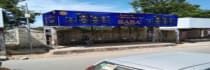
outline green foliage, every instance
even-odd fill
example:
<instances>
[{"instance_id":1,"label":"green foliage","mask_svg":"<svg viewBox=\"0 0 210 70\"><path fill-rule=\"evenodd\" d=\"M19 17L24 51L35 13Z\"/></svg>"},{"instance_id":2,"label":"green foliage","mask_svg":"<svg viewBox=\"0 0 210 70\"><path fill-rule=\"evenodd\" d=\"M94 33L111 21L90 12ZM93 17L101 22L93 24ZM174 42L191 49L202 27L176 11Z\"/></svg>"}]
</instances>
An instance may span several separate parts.
<instances>
[{"instance_id":1,"label":"green foliage","mask_svg":"<svg viewBox=\"0 0 210 70\"><path fill-rule=\"evenodd\" d=\"M185 1L187 0L134 0L134 1L130 3L133 7L136 12L139 13L148 13L163 14L175 14L179 16L180 17L210 17L206 15L203 14L205 13L209 13L209 11L205 11L200 9L199 6L200 5L194 5L187 2Z\"/></svg>"},{"instance_id":2,"label":"green foliage","mask_svg":"<svg viewBox=\"0 0 210 70\"><path fill-rule=\"evenodd\" d=\"M20 21L21 21L25 20L24 15L24 11L23 7L19 7L18 5L21 1L22 2L26 0L0 0L0 8L7 9L5 10L9 11L13 13L15 17L15 21L13 22L5 22L5 26L9 27L21 25ZM36 15L37 15L39 14L32 11L30 11L31 17L29 21L30 21L30 23L36 22L34 21L36 20L34 20Z\"/></svg>"}]
</instances>

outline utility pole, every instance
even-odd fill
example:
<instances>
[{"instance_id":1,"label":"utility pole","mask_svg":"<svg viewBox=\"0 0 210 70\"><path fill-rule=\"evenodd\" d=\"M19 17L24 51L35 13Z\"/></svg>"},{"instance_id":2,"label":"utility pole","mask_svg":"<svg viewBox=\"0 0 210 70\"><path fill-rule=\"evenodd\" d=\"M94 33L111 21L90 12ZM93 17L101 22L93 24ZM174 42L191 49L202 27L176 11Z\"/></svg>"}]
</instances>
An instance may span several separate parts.
<instances>
[{"instance_id":1,"label":"utility pole","mask_svg":"<svg viewBox=\"0 0 210 70\"><path fill-rule=\"evenodd\" d=\"M7 60L8 59L6 55L7 55L6 52L5 40L4 33L4 21L3 14L3 10L4 9L0 8L0 60Z\"/></svg>"},{"instance_id":2,"label":"utility pole","mask_svg":"<svg viewBox=\"0 0 210 70\"><path fill-rule=\"evenodd\" d=\"M25 15L26 21L28 28L28 40L31 53L30 51L31 55L33 52L32 53L33 50L32 43L31 30L30 21L29 23L30 14L28 8L28 4L26 2L25 9Z\"/></svg>"},{"instance_id":3,"label":"utility pole","mask_svg":"<svg viewBox=\"0 0 210 70\"><path fill-rule=\"evenodd\" d=\"M7 60L6 51L5 41L4 36L4 29L2 28L0 28L0 60Z\"/></svg>"}]
</instances>

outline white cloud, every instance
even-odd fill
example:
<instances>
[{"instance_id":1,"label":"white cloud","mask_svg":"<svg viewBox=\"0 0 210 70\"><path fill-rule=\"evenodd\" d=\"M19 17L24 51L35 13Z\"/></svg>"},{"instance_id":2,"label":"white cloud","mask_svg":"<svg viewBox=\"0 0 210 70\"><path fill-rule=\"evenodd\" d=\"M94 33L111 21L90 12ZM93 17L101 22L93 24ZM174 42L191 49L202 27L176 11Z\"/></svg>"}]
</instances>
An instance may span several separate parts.
<instances>
[{"instance_id":1,"label":"white cloud","mask_svg":"<svg viewBox=\"0 0 210 70\"><path fill-rule=\"evenodd\" d=\"M54 10L71 10L86 11L95 11L110 12L131 12L132 10L130 9L126 10L118 9L118 7L110 5L109 6L105 5L93 4L95 3L87 2L79 2L75 0L27 0L26 3L27 1L30 10L32 10L43 13L46 12ZM40 17L36 18L37 23L36 21L34 25L31 26L38 27L36 26L41 26L43 25L42 20L43 19L39 16ZM20 4L25 4L24 2Z\"/></svg>"}]
</instances>

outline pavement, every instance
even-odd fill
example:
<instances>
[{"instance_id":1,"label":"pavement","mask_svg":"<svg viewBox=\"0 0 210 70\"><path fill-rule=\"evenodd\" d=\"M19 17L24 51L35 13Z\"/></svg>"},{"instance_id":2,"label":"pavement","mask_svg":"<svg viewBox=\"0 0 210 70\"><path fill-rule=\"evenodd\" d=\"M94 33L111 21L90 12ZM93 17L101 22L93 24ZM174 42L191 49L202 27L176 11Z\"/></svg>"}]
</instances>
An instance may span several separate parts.
<instances>
[{"instance_id":1,"label":"pavement","mask_svg":"<svg viewBox=\"0 0 210 70\"><path fill-rule=\"evenodd\" d=\"M57 57L65 55L74 55L87 53L94 52L99 52L116 51L125 50L134 49L147 48L164 47L168 47L175 46L178 44L172 43L154 43L138 42L134 42L130 43L117 43L103 44L99 44L93 45L90 47L91 46L86 47L88 46L70 46L72 47L64 46L58 46L59 48L51 50L47 53L37 54L23 54L13 55L8 58L11 60L20 60L31 59L44 58L53 57Z\"/></svg>"},{"instance_id":2,"label":"pavement","mask_svg":"<svg viewBox=\"0 0 210 70\"><path fill-rule=\"evenodd\" d=\"M127 43L129 44L125 44L111 45L104 45L89 47L84 46L70 47L58 49L51 50L50 53L54 54L54 55L69 54L80 53L95 52L109 51L120 50L134 49L141 48L148 48L159 47L163 47L174 46L177 44L173 43Z\"/></svg>"},{"instance_id":3,"label":"pavement","mask_svg":"<svg viewBox=\"0 0 210 70\"><path fill-rule=\"evenodd\" d=\"M6 67L15 70L83 70L92 64L104 59L108 59L120 57L134 55L149 54L153 53L166 52L164 53L171 52L188 52L205 53L210 54L210 41L205 41L207 42L186 43L182 44L178 44L175 46L167 47L163 47L145 48L140 48L124 50L113 51L97 52L90 52L78 54L74 54L56 55L42 55L43 57L38 56L40 55L30 55L34 57L39 57L37 58L26 60L11 60L3 62L3 67Z\"/></svg>"}]
</instances>

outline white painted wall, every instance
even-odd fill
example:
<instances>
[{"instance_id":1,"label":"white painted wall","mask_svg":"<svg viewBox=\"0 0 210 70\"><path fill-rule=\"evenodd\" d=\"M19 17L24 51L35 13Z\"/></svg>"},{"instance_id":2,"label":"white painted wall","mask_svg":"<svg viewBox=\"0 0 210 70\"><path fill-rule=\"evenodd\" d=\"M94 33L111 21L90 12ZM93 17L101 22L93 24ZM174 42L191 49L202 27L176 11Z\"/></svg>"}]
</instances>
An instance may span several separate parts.
<instances>
[{"instance_id":1,"label":"white painted wall","mask_svg":"<svg viewBox=\"0 0 210 70\"><path fill-rule=\"evenodd\" d=\"M160 30L169 30L184 29L199 28L210 28L210 18L195 18L188 17L184 18L180 18L179 17L177 26L173 27L160 27Z\"/></svg>"},{"instance_id":2,"label":"white painted wall","mask_svg":"<svg viewBox=\"0 0 210 70\"><path fill-rule=\"evenodd\" d=\"M190 28L190 19L188 18L179 18L178 21L177 28L182 28L182 29L186 28Z\"/></svg>"},{"instance_id":3,"label":"white painted wall","mask_svg":"<svg viewBox=\"0 0 210 70\"><path fill-rule=\"evenodd\" d=\"M210 28L210 18L179 18L178 21L178 26L176 27L181 28Z\"/></svg>"},{"instance_id":4,"label":"white painted wall","mask_svg":"<svg viewBox=\"0 0 210 70\"><path fill-rule=\"evenodd\" d=\"M190 21L191 21L190 24L191 26L189 27L194 28L210 28L210 18L191 18Z\"/></svg>"}]
</instances>

